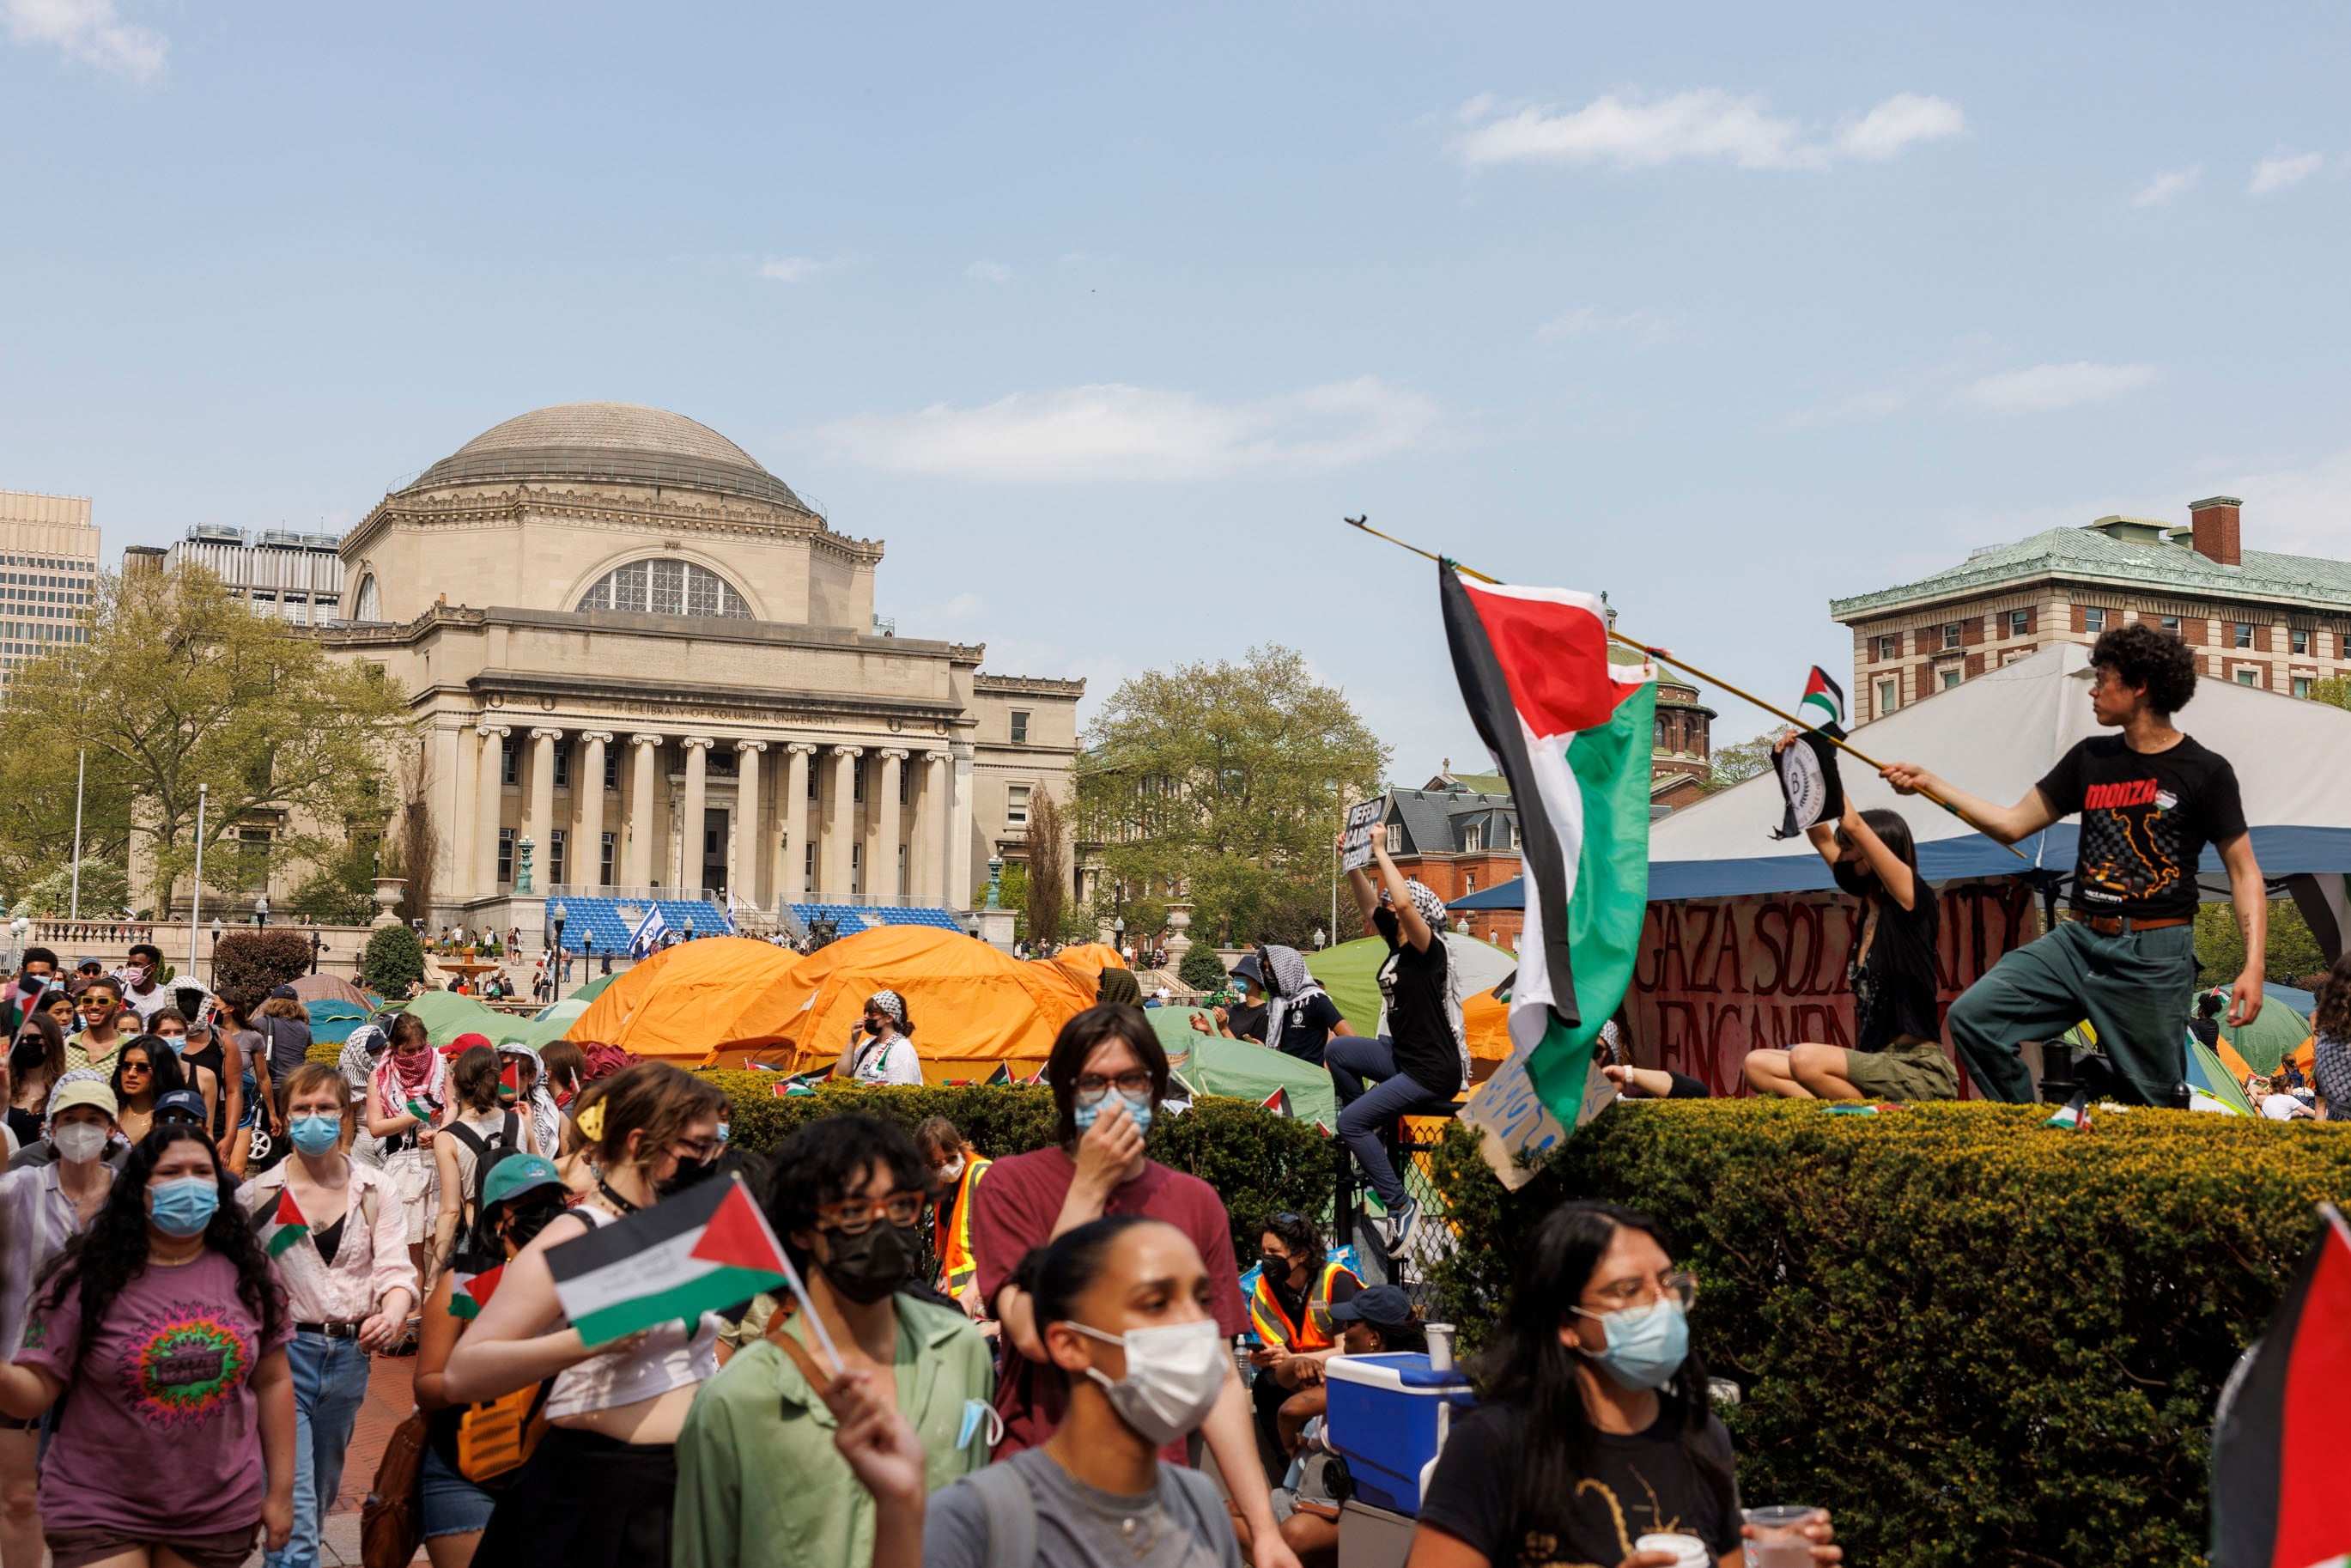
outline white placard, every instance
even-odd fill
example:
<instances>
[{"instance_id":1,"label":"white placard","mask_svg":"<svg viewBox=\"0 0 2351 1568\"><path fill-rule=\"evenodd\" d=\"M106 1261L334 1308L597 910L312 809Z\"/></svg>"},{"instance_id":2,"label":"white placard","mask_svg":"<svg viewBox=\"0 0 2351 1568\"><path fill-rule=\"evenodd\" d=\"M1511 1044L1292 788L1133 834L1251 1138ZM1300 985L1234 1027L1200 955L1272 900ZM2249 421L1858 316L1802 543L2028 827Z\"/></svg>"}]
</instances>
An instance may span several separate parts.
<instances>
[{"instance_id":1,"label":"white placard","mask_svg":"<svg viewBox=\"0 0 2351 1568\"><path fill-rule=\"evenodd\" d=\"M1345 818L1341 868L1343 872L1351 872L1369 865L1374 859L1369 829L1384 815L1386 801L1384 797L1358 802L1348 809Z\"/></svg>"},{"instance_id":2,"label":"white placard","mask_svg":"<svg viewBox=\"0 0 2351 1568\"><path fill-rule=\"evenodd\" d=\"M1516 1047L1502 1065L1472 1094L1459 1119L1479 1132L1482 1154L1506 1187L1514 1191L1531 1179L1543 1158L1566 1139L1568 1133L1536 1093L1527 1065L1531 1048ZM1589 1067L1576 1125L1581 1128L1618 1096L1615 1084L1594 1067Z\"/></svg>"}]
</instances>

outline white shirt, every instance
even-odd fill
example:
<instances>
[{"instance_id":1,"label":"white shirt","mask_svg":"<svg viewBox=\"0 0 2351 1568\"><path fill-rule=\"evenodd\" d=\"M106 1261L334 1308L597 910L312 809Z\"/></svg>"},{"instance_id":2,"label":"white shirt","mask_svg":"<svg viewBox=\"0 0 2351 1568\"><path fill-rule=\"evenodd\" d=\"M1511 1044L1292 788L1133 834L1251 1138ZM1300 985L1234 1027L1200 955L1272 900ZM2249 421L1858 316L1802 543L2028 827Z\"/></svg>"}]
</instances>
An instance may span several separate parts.
<instances>
[{"instance_id":1,"label":"white shirt","mask_svg":"<svg viewBox=\"0 0 2351 1568\"><path fill-rule=\"evenodd\" d=\"M43 1270L66 1249L68 1242L82 1229L71 1200L61 1189L62 1160L0 1175L0 1212L5 1215L5 1252L10 1288L0 1293L0 1353L12 1360L20 1348L36 1282Z\"/></svg>"},{"instance_id":2,"label":"white shirt","mask_svg":"<svg viewBox=\"0 0 2351 1568\"><path fill-rule=\"evenodd\" d=\"M894 1033L886 1040L869 1039L853 1055L850 1076L859 1082L921 1087L925 1082L919 1059L909 1039Z\"/></svg>"},{"instance_id":3,"label":"white shirt","mask_svg":"<svg viewBox=\"0 0 2351 1568\"><path fill-rule=\"evenodd\" d=\"M723 1322L716 1312L704 1314L690 1337L681 1322L672 1322L653 1328L632 1351L594 1355L558 1374L544 1411L549 1420L639 1403L676 1387L697 1384L714 1375L719 1368L715 1350ZM594 1205L583 1205L570 1211L596 1228L617 1222L616 1217Z\"/></svg>"}]
</instances>

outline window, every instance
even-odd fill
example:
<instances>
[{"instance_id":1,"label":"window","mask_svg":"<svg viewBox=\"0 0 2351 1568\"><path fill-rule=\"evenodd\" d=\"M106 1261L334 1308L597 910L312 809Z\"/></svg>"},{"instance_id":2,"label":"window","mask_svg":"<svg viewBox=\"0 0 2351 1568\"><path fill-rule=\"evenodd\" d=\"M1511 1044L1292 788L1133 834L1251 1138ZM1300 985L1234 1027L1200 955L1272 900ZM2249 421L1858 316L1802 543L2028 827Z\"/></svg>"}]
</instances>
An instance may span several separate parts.
<instances>
[{"instance_id":1,"label":"window","mask_svg":"<svg viewBox=\"0 0 2351 1568\"><path fill-rule=\"evenodd\" d=\"M1876 657L1881 661L1889 661L1899 657L1900 641L1898 634L1881 634L1876 639Z\"/></svg>"},{"instance_id":2,"label":"window","mask_svg":"<svg viewBox=\"0 0 2351 1568\"><path fill-rule=\"evenodd\" d=\"M1879 716L1896 710L1898 705L1898 680L1887 680L1877 683L1876 710Z\"/></svg>"},{"instance_id":3,"label":"window","mask_svg":"<svg viewBox=\"0 0 2351 1568\"><path fill-rule=\"evenodd\" d=\"M618 789L618 770L619 752L616 745L607 744L603 756L601 787L608 789Z\"/></svg>"},{"instance_id":4,"label":"window","mask_svg":"<svg viewBox=\"0 0 2351 1568\"><path fill-rule=\"evenodd\" d=\"M2105 627L2105 610L2102 607L2085 607L2084 611L2084 628L2086 632L2094 634L2102 633Z\"/></svg>"},{"instance_id":5,"label":"window","mask_svg":"<svg viewBox=\"0 0 2351 1568\"><path fill-rule=\"evenodd\" d=\"M848 892L852 900L862 894L862 846L852 844L850 857L850 884Z\"/></svg>"},{"instance_id":6,"label":"window","mask_svg":"<svg viewBox=\"0 0 2351 1568\"><path fill-rule=\"evenodd\" d=\"M570 786L570 748L569 741L559 741L553 748L553 788L567 789Z\"/></svg>"},{"instance_id":7,"label":"window","mask_svg":"<svg viewBox=\"0 0 2351 1568\"><path fill-rule=\"evenodd\" d=\"M2237 684L2246 686L2256 686L2258 683L2258 672L2252 669L2240 668L2235 673L2234 677Z\"/></svg>"},{"instance_id":8,"label":"window","mask_svg":"<svg viewBox=\"0 0 2351 1568\"><path fill-rule=\"evenodd\" d=\"M893 896L903 897L907 895L910 890L908 873L908 852L906 844L901 843L897 852L897 863Z\"/></svg>"},{"instance_id":9,"label":"window","mask_svg":"<svg viewBox=\"0 0 2351 1568\"><path fill-rule=\"evenodd\" d=\"M2026 610L2011 610L2008 615L2008 634L2011 636L2021 636L2028 633L2030 626L2030 612Z\"/></svg>"},{"instance_id":10,"label":"window","mask_svg":"<svg viewBox=\"0 0 2351 1568\"><path fill-rule=\"evenodd\" d=\"M1466 826L1463 832L1462 852L1468 853L1481 852L1483 848L1483 825L1474 823Z\"/></svg>"},{"instance_id":11,"label":"window","mask_svg":"<svg viewBox=\"0 0 2351 1568\"><path fill-rule=\"evenodd\" d=\"M2175 636L2181 635L2181 618L2177 615L2166 615L2159 618L2159 622L2162 630Z\"/></svg>"},{"instance_id":12,"label":"window","mask_svg":"<svg viewBox=\"0 0 2351 1568\"><path fill-rule=\"evenodd\" d=\"M1466 875L1465 895L1468 894L1474 894L1477 890L1477 879L1474 872Z\"/></svg>"},{"instance_id":13,"label":"window","mask_svg":"<svg viewBox=\"0 0 2351 1568\"><path fill-rule=\"evenodd\" d=\"M1957 666L1939 671L1940 687L1946 690L1954 688L1961 682L1961 672Z\"/></svg>"},{"instance_id":14,"label":"window","mask_svg":"<svg viewBox=\"0 0 2351 1568\"><path fill-rule=\"evenodd\" d=\"M2298 655L2308 655L2311 652L2311 632L2305 629L2297 628L2292 630L2290 634L2292 653Z\"/></svg>"},{"instance_id":15,"label":"window","mask_svg":"<svg viewBox=\"0 0 2351 1568\"><path fill-rule=\"evenodd\" d=\"M549 831L550 842L548 873L548 880L550 884L565 884L568 881L568 831L560 829Z\"/></svg>"},{"instance_id":16,"label":"window","mask_svg":"<svg viewBox=\"0 0 2351 1568\"><path fill-rule=\"evenodd\" d=\"M2251 623L2240 622L2235 624L2234 645L2239 648L2250 649L2254 646L2253 636L2253 628Z\"/></svg>"},{"instance_id":17,"label":"window","mask_svg":"<svg viewBox=\"0 0 2351 1568\"><path fill-rule=\"evenodd\" d=\"M1029 714L1027 710L1012 710L1010 714L1010 730L1009 737L1011 744L1021 745L1027 743Z\"/></svg>"},{"instance_id":18,"label":"window","mask_svg":"<svg viewBox=\"0 0 2351 1568\"><path fill-rule=\"evenodd\" d=\"M1946 650L1957 649L1961 646L1963 627L1959 622L1946 623L1942 629L1942 647Z\"/></svg>"},{"instance_id":19,"label":"window","mask_svg":"<svg viewBox=\"0 0 2351 1568\"><path fill-rule=\"evenodd\" d=\"M500 744L501 764L501 783L507 785L517 785L518 748L513 737L509 737L502 739Z\"/></svg>"},{"instance_id":20,"label":"window","mask_svg":"<svg viewBox=\"0 0 2351 1568\"><path fill-rule=\"evenodd\" d=\"M864 781L865 768L865 758L861 756L850 759L850 769L852 802L862 802L865 798Z\"/></svg>"},{"instance_id":21,"label":"window","mask_svg":"<svg viewBox=\"0 0 2351 1568\"><path fill-rule=\"evenodd\" d=\"M616 853L617 833L607 831L601 834L599 884L608 886L612 883Z\"/></svg>"},{"instance_id":22,"label":"window","mask_svg":"<svg viewBox=\"0 0 2351 1568\"><path fill-rule=\"evenodd\" d=\"M498 840L496 880L501 883L512 883L514 874L516 832L513 829L500 828Z\"/></svg>"},{"instance_id":23,"label":"window","mask_svg":"<svg viewBox=\"0 0 2351 1568\"><path fill-rule=\"evenodd\" d=\"M899 773L897 796L899 805L908 804L911 798L911 784L913 770L902 762Z\"/></svg>"},{"instance_id":24,"label":"window","mask_svg":"<svg viewBox=\"0 0 2351 1568\"><path fill-rule=\"evenodd\" d=\"M1029 810L1031 787L1024 785L1009 786L1008 792L1007 822L1008 826L1025 826L1029 821Z\"/></svg>"},{"instance_id":25,"label":"window","mask_svg":"<svg viewBox=\"0 0 2351 1568\"><path fill-rule=\"evenodd\" d=\"M750 619L747 604L727 581L705 567L681 560L656 559L631 563L610 571L585 593L576 607L580 612L607 609L690 617Z\"/></svg>"},{"instance_id":26,"label":"window","mask_svg":"<svg viewBox=\"0 0 2351 1568\"><path fill-rule=\"evenodd\" d=\"M2309 677L2295 676L2292 680L2292 695L2296 697L2306 698L2310 695L2313 680Z\"/></svg>"},{"instance_id":27,"label":"window","mask_svg":"<svg viewBox=\"0 0 2351 1568\"><path fill-rule=\"evenodd\" d=\"M807 799L812 801L820 800L820 781L822 769L812 762L807 768Z\"/></svg>"},{"instance_id":28,"label":"window","mask_svg":"<svg viewBox=\"0 0 2351 1568\"><path fill-rule=\"evenodd\" d=\"M814 889L816 875L816 845L812 840L805 846L803 880L805 888Z\"/></svg>"}]
</instances>

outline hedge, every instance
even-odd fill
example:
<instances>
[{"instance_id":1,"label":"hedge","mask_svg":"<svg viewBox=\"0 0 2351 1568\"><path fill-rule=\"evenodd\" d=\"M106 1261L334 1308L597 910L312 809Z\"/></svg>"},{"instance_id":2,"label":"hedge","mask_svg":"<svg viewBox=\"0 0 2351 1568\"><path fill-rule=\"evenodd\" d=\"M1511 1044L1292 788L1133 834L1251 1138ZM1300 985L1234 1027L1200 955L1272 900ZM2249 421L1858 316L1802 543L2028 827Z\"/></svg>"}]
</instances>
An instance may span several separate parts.
<instances>
[{"instance_id":1,"label":"hedge","mask_svg":"<svg viewBox=\"0 0 2351 1568\"><path fill-rule=\"evenodd\" d=\"M289 984L309 973L313 956L309 936L298 928L282 926L227 931L214 944L213 962L214 993L250 1008L256 1007L275 986Z\"/></svg>"},{"instance_id":2,"label":"hedge","mask_svg":"<svg viewBox=\"0 0 2351 1568\"><path fill-rule=\"evenodd\" d=\"M1741 1495L1751 1502L1810 1502L1834 1509L1850 1560L1902 1568L1994 1564L2199 1563L2208 1533L2209 1428L2219 1389L2316 1236L2314 1203L2351 1199L2351 1131L2149 1110L2100 1115L2087 1134L2043 1128L2045 1108L1936 1104L1866 1116L1833 1114L1815 1103L1740 1100L1617 1105L1580 1133L1518 1194L1506 1193L1458 1126L1436 1155L1436 1174L1461 1244L1436 1270L1442 1310L1474 1341L1494 1321L1520 1251L1540 1217L1569 1196L1607 1198L1655 1214L1702 1281L1692 1327L1713 1374L1741 1385L1742 1402L1724 1413L1739 1448Z\"/></svg>"},{"instance_id":3,"label":"hedge","mask_svg":"<svg viewBox=\"0 0 2351 1568\"><path fill-rule=\"evenodd\" d=\"M411 927L394 924L377 928L369 938L357 969L360 983L384 998L396 999L406 996L409 985L423 977L423 943Z\"/></svg>"}]
</instances>

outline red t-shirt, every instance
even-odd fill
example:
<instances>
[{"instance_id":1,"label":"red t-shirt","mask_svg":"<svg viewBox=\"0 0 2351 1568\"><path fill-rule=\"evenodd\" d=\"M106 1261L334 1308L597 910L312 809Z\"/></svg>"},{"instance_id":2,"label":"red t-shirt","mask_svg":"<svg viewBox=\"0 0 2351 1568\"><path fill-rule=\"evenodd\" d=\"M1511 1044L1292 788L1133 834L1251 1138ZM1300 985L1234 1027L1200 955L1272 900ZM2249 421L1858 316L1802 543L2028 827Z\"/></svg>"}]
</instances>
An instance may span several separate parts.
<instances>
[{"instance_id":1,"label":"red t-shirt","mask_svg":"<svg viewBox=\"0 0 2351 1568\"><path fill-rule=\"evenodd\" d=\"M1050 1238L1077 1170L1073 1158L1061 1148L1052 1147L996 1160L973 1189L971 1234L979 1291L991 1307L1023 1257ZM1246 1331L1247 1322L1227 1210L1214 1188L1196 1177L1146 1159L1142 1175L1113 1190L1104 1205L1103 1215L1142 1215L1171 1224L1190 1238L1207 1266L1219 1332L1228 1338ZM995 1403L1004 1425L1004 1436L995 1451L996 1459L1044 1443L1056 1428L1067 1404L1067 1391L1058 1369L1030 1362L1007 1338ZM1162 1449L1162 1459L1179 1464L1186 1461L1186 1445L1180 1440Z\"/></svg>"}]
</instances>

